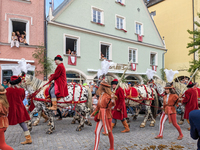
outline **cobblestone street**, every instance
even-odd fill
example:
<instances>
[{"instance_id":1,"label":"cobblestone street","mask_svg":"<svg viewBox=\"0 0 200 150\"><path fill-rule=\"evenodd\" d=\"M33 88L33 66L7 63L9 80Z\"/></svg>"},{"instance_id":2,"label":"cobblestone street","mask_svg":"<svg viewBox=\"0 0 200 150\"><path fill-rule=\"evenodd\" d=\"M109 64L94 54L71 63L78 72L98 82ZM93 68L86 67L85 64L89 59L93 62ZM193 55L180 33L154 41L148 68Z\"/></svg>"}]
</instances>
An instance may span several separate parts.
<instances>
[{"instance_id":1,"label":"cobblestone street","mask_svg":"<svg viewBox=\"0 0 200 150\"><path fill-rule=\"evenodd\" d=\"M72 118L68 118L61 121L55 121L56 129L51 136L45 133L48 129L47 123L43 123L44 120L42 119L39 125L33 128L31 134L33 142L31 145L22 145L19 143L25 140L22 130L18 125L14 126L10 126L6 132L6 142L16 150L77 150L92 150L94 143L94 139L95 122L92 122L93 126L85 126L81 132L76 131L77 124L71 124ZM120 133L120 131L124 129L120 121L113 130L114 137L115 143L115 150L147 150L152 149L156 146L157 148L154 150L158 149L159 144L161 146L167 145L166 149L176 150L180 149L186 150L190 149L192 150L196 150L196 142L190 138L190 134L187 129L188 125L185 121L181 128L184 135L183 140L179 141L177 140L178 134L177 130L176 130L171 123L169 126L168 120L165 124L164 135L164 139L155 140L154 137L158 134L159 128L159 117L157 117L156 127L149 127L150 122L147 122L147 126L144 128L140 128L139 126L143 119L143 115L140 115L136 121L131 121L131 128L130 126L131 131L128 133ZM109 149L108 137L101 135L100 143L99 146L99 150L105 150ZM176 118L179 119L179 116Z\"/></svg>"}]
</instances>

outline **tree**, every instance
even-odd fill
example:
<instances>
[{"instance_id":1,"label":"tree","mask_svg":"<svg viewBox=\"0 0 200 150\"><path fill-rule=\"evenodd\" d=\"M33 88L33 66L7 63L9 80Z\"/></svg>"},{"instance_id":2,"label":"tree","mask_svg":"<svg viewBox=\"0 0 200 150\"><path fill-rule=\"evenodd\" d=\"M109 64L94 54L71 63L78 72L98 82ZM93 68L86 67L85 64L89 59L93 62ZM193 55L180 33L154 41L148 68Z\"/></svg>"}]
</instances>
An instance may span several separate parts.
<instances>
[{"instance_id":1,"label":"tree","mask_svg":"<svg viewBox=\"0 0 200 150\"><path fill-rule=\"evenodd\" d=\"M190 62L190 66L188 70L188 73L189 71L192 75L198 67L199 70L200 68L200 58L199 60L200 54L200 32L199 27L200 29L200 23L197 21L194 22L194 23L197 27L194 31L188 30L187 30L190 35L192 35L194 36L189 38L192 40L191 42L187 44L187 48L190 48L189 53L188 55L192 55L191 54L195 55L195 53L198 53L198 59L191 61ZM200 13L197 14L200 19Z\"/></svg>"},{"instance_id":2,"label":"tree","mask_svg":"<svg viewBox=\"0 0 200 150\"><path fill-rule=\"evenodd\" d=\"M37 75L41 75L41 74L45 76L46 76L53 71L53 67L52 67L53 65L52 64L53 60L47 57L46 54L46 50L44 46L38 46L35 50L32 55L32 57L36 59L38 64L41 68L41 70L37 70L37 67L35 73Z\"/></svg>"}]
</instances>

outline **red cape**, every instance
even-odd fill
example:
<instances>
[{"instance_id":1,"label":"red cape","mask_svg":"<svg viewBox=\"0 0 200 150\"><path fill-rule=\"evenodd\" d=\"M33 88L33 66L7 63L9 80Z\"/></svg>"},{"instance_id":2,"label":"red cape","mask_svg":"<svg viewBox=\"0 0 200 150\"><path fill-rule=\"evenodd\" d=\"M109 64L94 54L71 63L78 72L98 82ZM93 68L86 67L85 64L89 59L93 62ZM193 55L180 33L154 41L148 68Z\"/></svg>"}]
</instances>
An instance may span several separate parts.
<instances>
[{"instance_id":1,"label":"red cape","mask_svg":"<svg viewBox=\"0 0 200 150\"><path fill-rule=\"evenodd\" d=\"M185 93L185 97L183 101L181 102L185 104L185 110L184 119L189 119L189 113L193 110L198 110L198 94L196 89L192 88L188 89Z\"/></svg>"},{"instance_id":2,"label":"red cape","mask_svg":"<svg viewBox=\"0 0 200 150\"><path fill-rule=\"evenodd\" d=\"M120 87L116 90L116 91L115 95L119 98L117 99L116 100L116 104L113 111L112 112L113 119L123 120L123 118L127 118L127 112L125 102L125 98L123 89ZM122 111L117 111L117 109L119 109Z\"/></svg>"},{"instance_id":3,"label":"red cape","mask_svg":"<svg viewBox=\"0 0 200 150\"><path fill-rule=\"evenodd\" d=\"M68 91L67 82L66 71L64 66L62 62L61 64L58 65L56 69L54 74L52 74L49 80L50 81L54 80L54 82L55 94L57 98L64 97L68 96Z\"/></svg>"},{"instance_id":4,"label":"red cape","mask_svg":"<svg viewBox=\"0 0 200 150\"><path fill-rule=\"evenodd\" d=\"M9 113L8 115L9 125L15 125L19 123L22 123L28 120L30 120L29 114L28 113L23 103L24 97L25 99L25 93L24 89L20 88L14 88L10 87L6 89L7 91L6 95L10 106L9 107Z\"/></svg>"}]
</instances>

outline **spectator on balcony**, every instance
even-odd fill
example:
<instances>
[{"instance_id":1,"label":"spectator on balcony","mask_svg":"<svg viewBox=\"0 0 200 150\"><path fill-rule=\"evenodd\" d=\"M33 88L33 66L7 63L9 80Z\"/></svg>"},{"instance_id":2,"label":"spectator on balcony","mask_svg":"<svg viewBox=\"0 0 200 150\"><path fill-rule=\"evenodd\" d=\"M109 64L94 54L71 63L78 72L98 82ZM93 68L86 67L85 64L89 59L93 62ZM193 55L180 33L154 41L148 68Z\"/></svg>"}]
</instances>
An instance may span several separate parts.
<instances>
[{"instance_id":1,"label":"spectator on balcony","mask_svg":"<svg viewBox=\"0 0 200 150\"><path fill-rule=\"evenodd\" d=\"M76 56L76 51L75 50L71 52L72 57L73 56Z\"/></svg>"},{"instance_id":2,"label":"spectator on balcony","mask_svg":"<svg viewBox=\"0 0 200 150\"><path fill-rule=\"evenodd\" d=\"M69 48L66 53L67 54L71 55L71 50Z\"/></svg>"},{"instance_id":3,"label":"spectator on balcony","mask_svg":"<svg viewBox=\"0 0 200 150\"><path fill-rule=\"evenodd\" d=\"M25 43L23 44L28 45L26 39L25 40L25 35L23 33L20 38L20 43Z\"/></svg>"},{"instance_id":4,"label":"spectator on balcony","mask_svg":"<svg viewBox=\"0 0 200 150\"><path fill-rule=\"evenodd\" d=\"M101 53L101 59L105 59L106 61L106 59L103 53Z\"/></svg>"},{"instance_id":5,"label":"spectator on balcony","mask_svg":"<svg viewBox=\"0 0 200 150\"><path fill-rule=\"evenodd\" d=\"M15 33L16 32L12 32L11 43L11 49L14 45L15 46L19 48L19 43L18 38Z\"/></svg>"},{"instance_id":6,"label":"spectator on balcony","mask_svg":"<svg viewBox=\"0 0 200 150\"><path fill-rule=\"evenodd\" d=\"M2 86L6 89L7 88L8 88L7 80L5 79L4 78Z\"/></svg>"}]
</instances>

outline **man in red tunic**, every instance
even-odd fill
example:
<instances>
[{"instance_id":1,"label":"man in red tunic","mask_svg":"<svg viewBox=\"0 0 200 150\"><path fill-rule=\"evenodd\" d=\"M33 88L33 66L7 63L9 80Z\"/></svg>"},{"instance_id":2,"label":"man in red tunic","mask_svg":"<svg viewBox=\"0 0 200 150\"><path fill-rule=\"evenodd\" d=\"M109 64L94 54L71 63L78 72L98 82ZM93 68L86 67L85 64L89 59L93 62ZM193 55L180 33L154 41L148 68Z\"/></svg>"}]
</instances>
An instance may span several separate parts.
<instances>
[{"instance_id":1,"label":"man in red tunic","mask_svg":"<svg viewBox=\"0 0 200 150\"><path fill-rule=\"evenodd\" d=\"M121 120L123 125L124 125L125 129L126 130L121 131L122 133L127 132L131 131L130 130L128 125L126 121L127 116L127 112L125 103L125 99L124 90L119 86L116 91L115 94L117 98L116 100L116 104L113 111L112 112L113 119L112 120L112 129L115 126L116 122L116 120ZM119 80L115 79L111 82L111 84L114 91L118 83L118 81Z\"/></svg>"},{"instance_id":2,"label":"man in red tunic","mask_svg":"<svg viewBox=\"0 0 200 150\"><path fill-rule=\"evenodd\" d=\"M185 104L185 108L184 119L187 119L188 124L189 122L189 113L193 110L198 110L198 96L197 89L193 88L193 87L195 84L191 82L190 82L187 87L190 89L186 90L184 99L183 99L182 103ZM190 128L187 129L190 130Z\"/></svg>"},{"instance_id":3,"label":"man in red tunic","mask_svg":"<svg viewBox=\"0 0 200 150\"><path fill-rule=\"evenodd\" d=\"M62 62L63 60L61 56L59 55L57 55L54 59L55 63L57 66L57 67L54 74L51 74L50 77L49 81L50 83L53 79L54 81L54 86L50 91L50 92L52 103L53 106L48 109L53 110L57 110L57 98L60 98L68 96L68 91L67 82L66 71L64 66Z\"/></svg>"},{"instance_id":4,"label":"man in red tunic","mask_svg":"<svg viewBox=\"0 0 200 150\"><path fill-rule=\"evenodd\" d=\"M10 106L9 109L8 119L9 121L9 125L14 125L19 124L21 127L23 129L26 140L25 142L21 142L21 144L31 144L32 142L31 138L30 133L27 128L27 126L25 122L26 121L30 120L29 114L28 113L23 103L23 101L25 97L25 92L23 88L20 88L21 80L21 78L17 76L12 76L10 81L11 87L10 87L6 89L7 91L6 95Z\"/></svg>"}]
</instances>

